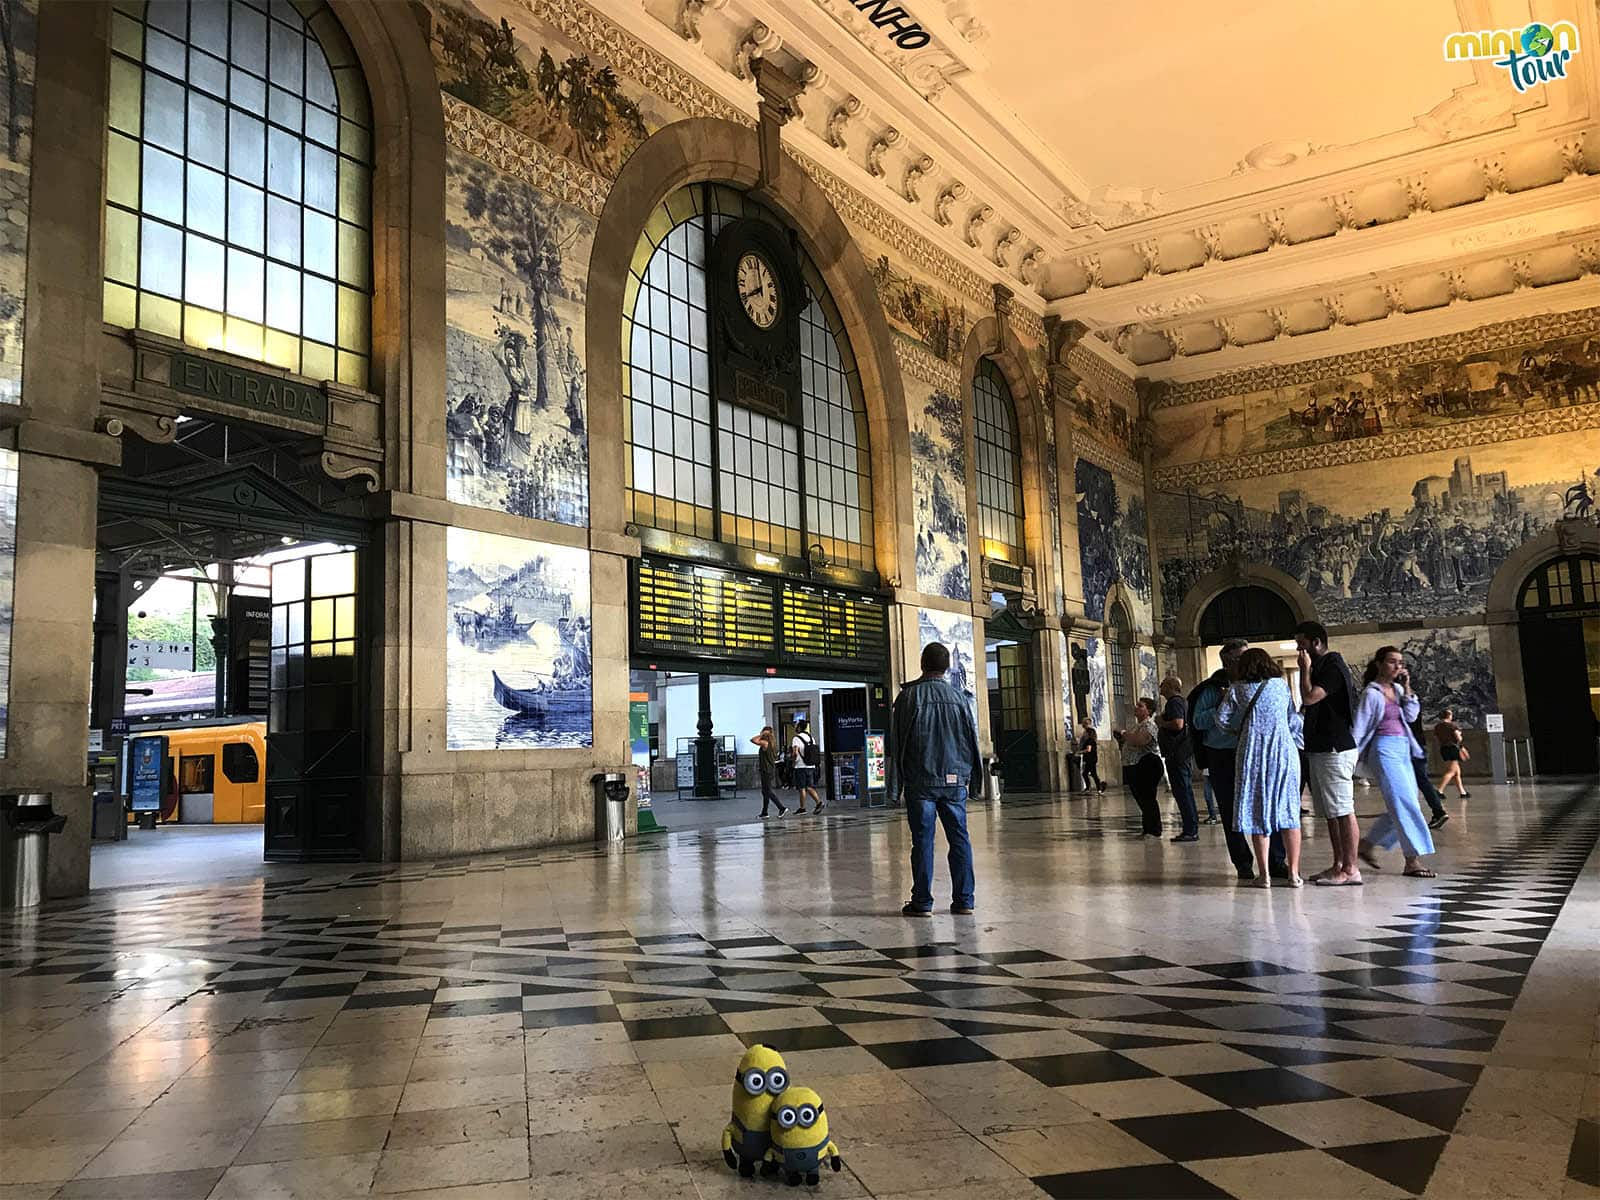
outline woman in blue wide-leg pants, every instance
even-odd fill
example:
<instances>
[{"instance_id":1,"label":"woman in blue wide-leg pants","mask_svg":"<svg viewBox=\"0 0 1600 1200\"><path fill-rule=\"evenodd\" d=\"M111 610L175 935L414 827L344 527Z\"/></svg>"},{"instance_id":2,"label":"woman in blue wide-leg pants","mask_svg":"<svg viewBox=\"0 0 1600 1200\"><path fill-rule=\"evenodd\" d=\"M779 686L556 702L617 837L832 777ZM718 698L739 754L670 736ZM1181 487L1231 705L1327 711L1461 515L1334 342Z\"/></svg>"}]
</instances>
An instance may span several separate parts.
<instances>
[{"instance_id":1,"label":"woman in blue wide-leg pants","mask_svg":"<svg viewBox=\"0 0 1600 1200\"><path fill-rule=\"evenodd\" d=\"M1405 859L1404 874L1409 877L1434 878L1436 873L1420 863L1420 856L1434 853L1435 849L1418 794L1413 760L1425 755L1410 728L1421 704L1412 690L1401 652L1393 645L1380 648L1366 670L1353 732L1364 773L1378 782L1387 807L1359 844L1358 853L1365 864L1378 869L1373 850L1400 847Z\"/></svg>"}]
</instances>

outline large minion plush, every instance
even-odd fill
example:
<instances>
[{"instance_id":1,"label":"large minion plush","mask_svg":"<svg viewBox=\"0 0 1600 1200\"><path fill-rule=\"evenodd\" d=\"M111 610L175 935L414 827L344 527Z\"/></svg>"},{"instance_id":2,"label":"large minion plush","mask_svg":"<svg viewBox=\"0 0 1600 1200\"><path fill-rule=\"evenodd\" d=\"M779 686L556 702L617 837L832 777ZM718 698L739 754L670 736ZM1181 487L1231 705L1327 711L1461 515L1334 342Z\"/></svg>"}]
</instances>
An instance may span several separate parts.
<instances>
[{"instance_id":1,"label":"large minion plush","mask_svg":"<svg viewBox=\"0 0 1600 1200\"><path fill-rule=\"evenodd\" d=\"M771 1137L771 1110L775 1099L788 1088L789 1076L781 1054L769 1047L757 1043L749 1048L739 1062L732 1091L732 1117L723 1133L722 1148L726 1163L745 1177L754 1176L757 1164L761 1164L763 1174L772 1174L777 1168L767 1160Z\"/></svg>"},{"instance_id":2,"label":"large minion plush","mask_svg":"<svg viewBox=\"0 0 1600 1200\"><path fill-rule=\"evenodd\" d=\"M790 1087L776 1098L771 1111L771 1146L767 1152L767 1163L782 1170L788 1186L798 1186L803 1175L808 1186L818 1185L821 1162L826 1159L834 1172L841 1171L842 1161L837 1147L830 1139L828 1120L821 1099L810 1088Z\"/></svg>"}]
</instances>

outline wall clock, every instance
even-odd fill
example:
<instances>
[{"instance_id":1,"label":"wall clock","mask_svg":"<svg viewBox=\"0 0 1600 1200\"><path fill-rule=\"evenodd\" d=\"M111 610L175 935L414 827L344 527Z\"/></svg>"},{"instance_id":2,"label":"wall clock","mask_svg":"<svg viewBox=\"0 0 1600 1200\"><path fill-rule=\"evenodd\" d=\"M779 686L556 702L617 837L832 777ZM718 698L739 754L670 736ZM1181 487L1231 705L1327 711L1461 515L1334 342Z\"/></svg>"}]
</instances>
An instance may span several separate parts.
<instances>
[{"instance_id":1,"label":"wall clock","mask_svg":"<svg viewBox=\"0 0 1600 1200\"><path fill-rule=\"evenodd\" d=\"M747 218L728 223L718 235L710 257L715 339L712 348L718 398L790 421L798 419L799 371L799 317L805 294L796 254L786 232L766 222Z\"/></svg>"}]
</instances>

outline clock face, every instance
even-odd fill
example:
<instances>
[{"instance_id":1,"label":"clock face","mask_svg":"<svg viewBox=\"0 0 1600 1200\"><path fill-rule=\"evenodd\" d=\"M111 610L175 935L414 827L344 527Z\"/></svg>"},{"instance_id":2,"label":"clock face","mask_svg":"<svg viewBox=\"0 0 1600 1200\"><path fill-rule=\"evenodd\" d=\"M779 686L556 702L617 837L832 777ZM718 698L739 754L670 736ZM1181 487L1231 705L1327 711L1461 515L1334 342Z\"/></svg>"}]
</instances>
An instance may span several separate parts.
<instances>
[{"instance_id":1,"label":"clock face","mask_svg":"<svg viewBox=\"0 0 1600 1200\"><path fill-rule=\"evenodd\" d=\"M770 265L760 254L746 251L739 259L736 272L736 284L743 309L753 324L763 330L770 329L777 321L780 309L780 295L778 282Z\"/></svg>"}]
</instances>

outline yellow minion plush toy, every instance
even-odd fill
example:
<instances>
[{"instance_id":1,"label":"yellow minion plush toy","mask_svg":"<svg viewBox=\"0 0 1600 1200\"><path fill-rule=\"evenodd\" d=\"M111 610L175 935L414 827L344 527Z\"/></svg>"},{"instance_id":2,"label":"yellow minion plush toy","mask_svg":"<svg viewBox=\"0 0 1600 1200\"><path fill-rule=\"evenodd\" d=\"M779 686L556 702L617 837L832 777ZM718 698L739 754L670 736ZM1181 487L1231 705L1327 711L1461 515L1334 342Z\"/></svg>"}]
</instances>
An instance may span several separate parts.
<instances>
[{"instance_id":1,"label":"yellow minion plush toy","mask_svg":"<svg viewBox=\"0 0 1600 1200\"><path fill-rule=\"evenodd\" d=\"M723 1133L722 1146L725 1161L743 1177L752 1177L759 1162L764 1174L772 1174L777 1168L767 1160L772 1128L770 1117L774 1099L788 1088L789 1075L781 1055L770 1047L758 1044L749 1047L739 1062L732 1091L732 1117Z\"/></svg>"},{"instance_id":2,"label":"yellow minion plush toy","mask_svg":"<svg viewBox=\"0 0 1600 1200\"><path fill-rule=\"evenodd\" d=\"M790 1087L778 1096L771 1109L771 1145L767 1152L767 1162L784 1171L786 1184L797 1187L803 1174L808 1187L818 1184L821 1162L826 1159L834 1172L841 1171L842 1161L837 1147L830 1139L828 1120L820 1097L808 1087Z\"/></svg>"}]
</instances>

